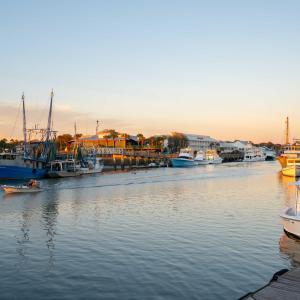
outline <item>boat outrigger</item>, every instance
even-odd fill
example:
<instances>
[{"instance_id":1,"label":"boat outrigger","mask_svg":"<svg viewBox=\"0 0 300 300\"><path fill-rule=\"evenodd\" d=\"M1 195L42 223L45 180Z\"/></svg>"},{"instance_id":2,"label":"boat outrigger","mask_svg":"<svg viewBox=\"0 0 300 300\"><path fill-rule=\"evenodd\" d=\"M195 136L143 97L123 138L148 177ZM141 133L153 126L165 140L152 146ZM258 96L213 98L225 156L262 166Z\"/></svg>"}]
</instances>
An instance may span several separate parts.
<instances>
[{"instance_id":1,"label":"boat outrigger","mask_svg":"<svg viewBox=\"0 0 300 300\"><path fill-rule=\"evenodd\" d=\"M18 151L6 153L8 152L0 153L0 180L9 180L32 179L37 179L45 177L48 162L55 157L55 147L53 141L57 133L51 129L52 125L52 104L54 95L52 90L51 95L48 119L48 124L46 129L39 128L36 126L32 129L27 129L25 107L25 97L23 93L22 97L23 119L23 130L24 140L23 145ZM31 135L34 135L34 139L38 138L39 141L30 142Z\"/></svg>"}]
</instances>

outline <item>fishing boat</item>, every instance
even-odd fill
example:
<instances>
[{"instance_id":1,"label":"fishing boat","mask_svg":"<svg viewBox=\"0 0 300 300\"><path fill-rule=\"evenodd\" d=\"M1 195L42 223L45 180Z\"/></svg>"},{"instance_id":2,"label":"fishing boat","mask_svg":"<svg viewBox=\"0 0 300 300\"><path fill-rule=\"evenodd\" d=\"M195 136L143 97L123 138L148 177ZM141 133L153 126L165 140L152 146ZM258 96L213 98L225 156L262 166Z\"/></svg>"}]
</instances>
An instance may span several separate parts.
<instances>
[{"instance_id":1,"label":"fishing boat","mask_svg":"<svg viewBox=\"0 0 300 300\"><path fill-rule=\"evenodd\" d=\"M191 149L187 148L185 149L181 149L181 150L177 158L172 159L171 162L173 167L192 167L197 165L197 163L194 159L194 157Z\"/></svg>"},{"instance_id":2,"label":"fishing boat","mask_svg":"<svg viewBox=\"0 0 300 300\"><path fill-rule=\"evenodd\" d=\"M282 167L281 171L283 175L291 177L299 177L300 175L300 144L298 143L293 144L295 145L289 145L285 146L284 151L281 155L277 157L278 160Z\"/></svg>"},{"instance_id":3,"label":"fishing boat","mask_svg":"<svg viewBox=\"0 0 300 300\"><path fill-rule=\"evenodd\" d=\"M198 166L199 165L205 165L209 164L209 160L207 160L204 152L202 151L198 151L195 158L194 159Z\"/></svg>"},{"instance_id":4,"label":"fishing boat","mask_svg":"<svg viewBox=\"0 0 300 300\"><path fill-rule=\"evenodd\" d=\"M88 156L83 158L79 169L82 173L83 174L92 174L101 173L103 170L104 165L102 159L94 155L90 155Z\"/></svg>"},{"instance_id":5,"label":"fishing boat","mask_svg":"<svg viewBox=\"0 0 300 300\"><path fill-rule=\"evenodd\" d=\"M223 159L218 155L217 151L213 149L210 149L206 151L206 159L207 159L209 164L218 164L222 163Z\"/></svg>"},{"instance_id":6,"label":"fishing boat","mask_svg":"<svg viewBox=\"0 0 300 300\"><path fill-rule=\"evenodd\" d=\"M284 230L287 234L291 235L297 238L300 238L300 216L298 213L298 198L300 182L296 182L289 184L295 186L295 195L296 200L295 203L295 208L291 207L287 207L280 216L282 219Z\"/></svg>"},{"instance_id":7,"label":"fishing boat","mask_svg":"<svg viewBox=\"0 0 300 300\"><path fill-rule=\"evenodd\" d=\"M45 177L46 172L46 168L54 149L52 140L57 132L51 129L52 119L53 90L51 96L47 129L43 129L36 127L31 129L27 129L26 124L25 101L25 97L23 93L22 97L23 119L23 130L24 140L22 149L18 151L0 153L0 180L8 180L33 179L31 178L37 179ZM39 135L40 139L38 142L30 142L30 138L31 134L35 136Z\"/></svg>"},{"instance_id":8,"label":"fishing boat","mask_svg":"<svg viewBox=\"0 0 300 300\"><path fill-rule=\"evenodd\" d=\"M77 164L75 159L68 159L64 160L55 160L50 162L50 167L47 173L47 176L51 178L57 178L74 177L79 176L83 174L83 172L81 169L80 165Z\"/></svg>"}]
</instances>

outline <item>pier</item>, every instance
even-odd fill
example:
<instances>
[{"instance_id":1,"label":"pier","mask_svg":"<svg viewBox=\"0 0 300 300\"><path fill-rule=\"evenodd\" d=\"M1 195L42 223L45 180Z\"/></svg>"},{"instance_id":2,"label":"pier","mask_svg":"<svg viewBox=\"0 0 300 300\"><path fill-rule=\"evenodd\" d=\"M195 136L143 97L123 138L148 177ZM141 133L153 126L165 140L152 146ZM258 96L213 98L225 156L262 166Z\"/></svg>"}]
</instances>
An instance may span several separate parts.
<instances>
[{"instance_id":1,"label":"pier","mask_svg":"<svg viewBox=\"0 0 300 300\"><path fill-rule=\"evenodd\" d=\"M297 268L290 271L284 269L274 274L274 275L270 282L266 285L258 290L254 292L249 293L238 300L281 300L285 299L296 300L300 299L300 268Z\"/></svg>"}]
</instances>

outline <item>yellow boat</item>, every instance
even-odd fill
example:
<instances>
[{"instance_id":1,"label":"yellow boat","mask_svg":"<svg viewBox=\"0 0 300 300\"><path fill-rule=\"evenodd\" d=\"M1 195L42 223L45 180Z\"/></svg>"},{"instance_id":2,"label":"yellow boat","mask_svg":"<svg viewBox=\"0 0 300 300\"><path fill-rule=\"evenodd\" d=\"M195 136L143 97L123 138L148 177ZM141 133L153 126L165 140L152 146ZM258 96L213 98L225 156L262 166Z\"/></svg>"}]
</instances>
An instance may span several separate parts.
<instances>
[{"instance_id":1,"label":"yellow boat","mask_svg":"<svg viewBox=\"0 0 300 300\"><path fill-rule=\"evenodd\" d=\"M281 171L283 175L291 177L300 177L300 145L289 145L285 147L284 152L276 159L280 162L282 169Z\"/></svg>"}]
</instances>

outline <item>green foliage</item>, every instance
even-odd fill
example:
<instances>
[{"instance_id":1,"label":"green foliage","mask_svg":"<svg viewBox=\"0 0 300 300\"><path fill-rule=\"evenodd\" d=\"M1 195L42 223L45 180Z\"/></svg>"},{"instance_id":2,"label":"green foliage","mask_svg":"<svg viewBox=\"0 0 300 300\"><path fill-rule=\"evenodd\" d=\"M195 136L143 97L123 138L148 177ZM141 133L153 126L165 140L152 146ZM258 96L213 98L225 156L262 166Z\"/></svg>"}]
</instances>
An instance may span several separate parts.
<instances>
[{"instance_id":1,"label":"green foliage","mask_svg":"<svg viewBox=\"0 0 300 300\"><path fill-rule=\"evenodd\" d=\"M58 149L62 150L66 148L68 141L69 143L72 139L73 141L73 136L70 134L65 134L57 136L56 140L57 146L58 144Z\"/></svg>"},{"instance_id":2,"label":"green foliage","mask_svg":"<svg viewBox=\"0 0 300 300\"><path fill-rule=\"evenodd\" d=\"M15 146L19 144L19 141L16 139L12 139L9 141L5 138L4 138L0 140L0 152L4 151L5 149L12 150Z\"/></svg>"},{"instance_id":3,"label":"green foliage","mask_svg":"<svg viewBox=\"0 0 300 300\"><path fill-rule=\"evenodd\" d=\"M179 152L181 148L186 148L188 145L188 141L186 136L182 133L175 132L170 136L168 138L168 147L170 152L173 153Z\"/></svg>"}]
</instances>

